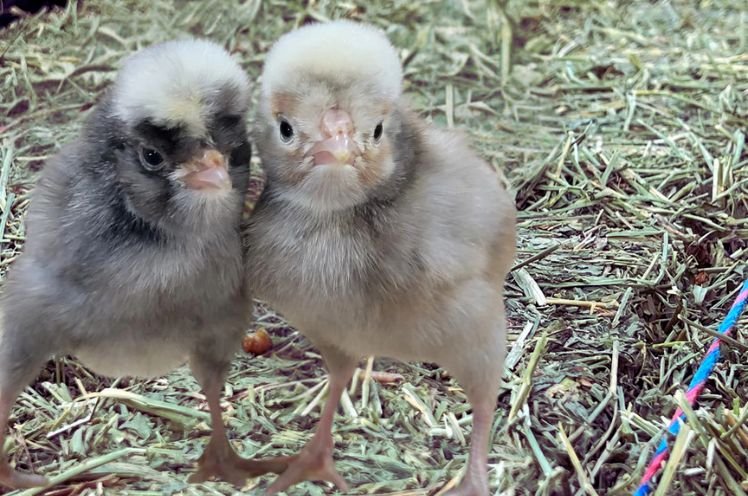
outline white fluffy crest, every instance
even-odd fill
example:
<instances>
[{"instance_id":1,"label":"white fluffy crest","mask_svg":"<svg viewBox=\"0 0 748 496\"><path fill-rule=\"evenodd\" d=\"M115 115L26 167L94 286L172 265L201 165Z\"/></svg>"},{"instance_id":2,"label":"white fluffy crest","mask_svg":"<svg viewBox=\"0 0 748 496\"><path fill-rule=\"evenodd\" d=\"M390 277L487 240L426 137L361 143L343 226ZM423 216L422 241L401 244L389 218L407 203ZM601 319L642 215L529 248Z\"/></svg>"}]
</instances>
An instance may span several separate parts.
<instances>
[{"instance_id":1,"label":"white fluffy crest","mask_svg":"<svg viewBox=\"0 0 748 496\"><path fill-rule=\"evenodd\" d=\"M330 22L309 24L283 35L275 44L268 54L265 62L262 79L263 94L267 99L274 92L285 87L295 79L298 74L332 78L349 77L366 80L375 83L384 97L394 100L400 96L402 83L402 68L397 52L381 30L373 26L346 20L339 20Z\"/></svg>"},{"instance_id":2,"label":"white fluffy crest","mask_svg":"<svg viewBox=\"0 0 748 496\"><path fill-rule=\"evenodd\" d=\"M186 125L193 134L202 135L205 131L205 121L221 92L229 88L235 91L235 97L230 102L239 113L246 110L249 97L249 82L245 73L234 59L219 45L206 40L195 39L169 41L153 45L137 52L126 59L117 77L114 88L114 113L130 125L147 118L159 124Z\"/></svg>"}]
</instances>

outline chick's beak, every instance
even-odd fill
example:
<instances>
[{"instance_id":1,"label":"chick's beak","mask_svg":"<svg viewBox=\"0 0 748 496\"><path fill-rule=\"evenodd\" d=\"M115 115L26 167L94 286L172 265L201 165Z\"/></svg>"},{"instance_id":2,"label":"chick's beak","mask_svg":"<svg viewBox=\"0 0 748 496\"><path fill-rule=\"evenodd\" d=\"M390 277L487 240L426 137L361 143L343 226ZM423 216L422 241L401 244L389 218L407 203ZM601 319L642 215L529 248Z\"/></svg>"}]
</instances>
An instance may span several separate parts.
<instances>
[{"instance_id":1,"label":"chick's beak","mask_svg":"<svg viewBox=\"0 0 748 496\"><path fill-rule=\"evenodd\" d=\"M323 114L320 126L320 130L325 138L314 145L310 151L315 165L329 165L336 164L341 165L352 164L355 157L359 154L359 150L353 138L354 128L352 119L347 112L337 109L329 109Z\"/></svg>"},{"instance_id":2,"label":"chick's beak","mask_svg":"<svg viewBox=\"0 0 748 496\"><path fill-rule=\"evenodd\" d=\"M232 186L231 179L228 172L226 156L214 149L204 149L197 154L194 158L185 164L185 168L188 172L183 177L183 183L187 188L197 190L230 190Z\"/></svg>"}]
</instances>

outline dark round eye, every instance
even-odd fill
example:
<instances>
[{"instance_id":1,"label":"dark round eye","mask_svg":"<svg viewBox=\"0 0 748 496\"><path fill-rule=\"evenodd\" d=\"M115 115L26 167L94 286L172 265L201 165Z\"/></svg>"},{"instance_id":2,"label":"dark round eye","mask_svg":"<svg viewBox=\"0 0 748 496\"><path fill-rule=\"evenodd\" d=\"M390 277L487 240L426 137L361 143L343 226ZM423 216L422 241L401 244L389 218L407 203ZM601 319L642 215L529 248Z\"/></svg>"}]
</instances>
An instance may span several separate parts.
<instances>
[{"instance_id":1,"label":"dark round eye","mask_svg":"<svg viewBox=\"0 0 748 496\"><path fill-rule=\"evenodd\" d=\"M375 127L373 135L374 140L379 141L381 138L383 131L383 123L381 122Z\"/></svg>"},{"instance_id":2,"label":"dark round eye","mask_svg":"<svg viewBox=\"0 0 748 496\"><path fill-rule=\"evenodd\" d=\"M280 130L281 140L285 143L290 142L294 135L294 131L292 127L289 122L284 119L280 121L280 125L279 130Z\"/></svg>"},{"instance_id":3,"label":"dark round eye","mask_svg":"<svg viewBox=\"0 0 748 496\"><path fill-rule=\"evenodd\" d=\"M160 168L163 164L164 160L163 156L157 151L151 148L143 147L140 151L140 155L141 161L144 167L149 170L156 170Z\"/></svg>"}]
</instances>

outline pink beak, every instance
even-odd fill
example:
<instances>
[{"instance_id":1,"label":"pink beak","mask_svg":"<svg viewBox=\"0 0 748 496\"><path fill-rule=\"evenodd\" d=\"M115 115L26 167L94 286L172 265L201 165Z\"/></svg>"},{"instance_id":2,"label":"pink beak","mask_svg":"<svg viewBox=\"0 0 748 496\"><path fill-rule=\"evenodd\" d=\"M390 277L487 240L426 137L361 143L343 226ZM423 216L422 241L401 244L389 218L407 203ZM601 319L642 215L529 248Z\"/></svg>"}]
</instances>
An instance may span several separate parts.
<instances>
[{"instance_id":1,"label":"pink beak","mask_svg":"<svg viewBox=\"0 0 748 496\"><path fill-rule=\"evenodd\" d=\"M345 111L337 109L329 109L323 114L320 126L324 139L316 143L309 152L313 157L315 165L331 165L336 164L341 165L352 164L353 160L359 153L358 147L353 139L354 127L350 115Z\"/></svg>"},{"instance_id":2,"label":"pink beak","mask_svg":"<svg viewBox=\"0 0 748 496\"><path fill-rule=\"evenodd\" d=\"M230 190L232 186L231 179L228 172L226 156L214 149L205 149L200 155L186 164L186 167L190 172L183 177L183 182L187 188L197 190Z\"/></svg>"}]
</instances>

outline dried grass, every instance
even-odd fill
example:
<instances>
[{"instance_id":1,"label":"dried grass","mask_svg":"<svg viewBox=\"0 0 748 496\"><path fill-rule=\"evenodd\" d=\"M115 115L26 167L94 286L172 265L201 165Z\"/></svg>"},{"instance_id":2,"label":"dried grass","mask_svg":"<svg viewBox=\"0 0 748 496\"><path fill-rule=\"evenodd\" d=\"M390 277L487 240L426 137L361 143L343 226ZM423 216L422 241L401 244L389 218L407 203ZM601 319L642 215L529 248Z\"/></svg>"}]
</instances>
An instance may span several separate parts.
<instances>
[{"instance_id":1,"label":"dried grass","mask_svg":"<svg viewBox=\"0 0 748 496\"><path fill-rule=\"evenodd\" d=\"M748 276L748 154L744 143L748 110L748 15L741 0L588 2L583 0L423 2L329 2L128 0L121 2L82 2L82 7L33 16L0 33L0 270L3 274L22 248L28 193L45 158L78 131L82 118L111 80L121 57L141 46L187 33L210 36L235 52L255 79L270 42L305 20L349 16L384 26L406 62L407 92L421 114L442 125L466 128L482 153L510 183L520 209L518 263L507 284L511 347L490 456L492 486L498 494L626 494L632 490L710 337L708 331L728 307L741 280ZM100 494L233 494L231 486L215 483L189 486L184 481L207 439L206 404L186 369L154 381L109 380L92 375L68 357L51 362L34 385L23 393L14 412L10 451L17 465L51 475L59 484L47 495ZM429 364L402 364L379 358L363 370L349 390L335 427L338 467L358 494L431 494L458 474L464 463L471 418L461 390L439 369ZM226 389L225 413L237 448L248 457L295 452L310 435L325 389L325 375L317 352L265 307L257 306L258 321L274 335L275 349L267 356L238 358ZM684 495L736 495L748 492L748 356L739 330L691 417L692 430L683 434L661 490ZM292 494L324 495L330 491L320 484L302 484ZM378 382L371 369L402 374L403 381ZM267 482L263 478L249 483L247 490Z\"/></svg>"}]
</instances>

